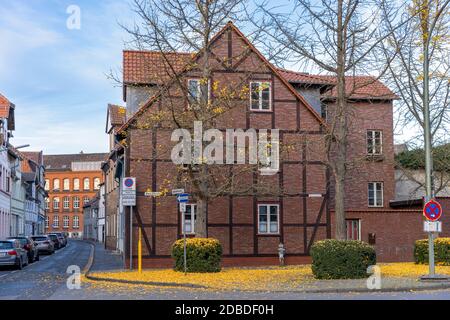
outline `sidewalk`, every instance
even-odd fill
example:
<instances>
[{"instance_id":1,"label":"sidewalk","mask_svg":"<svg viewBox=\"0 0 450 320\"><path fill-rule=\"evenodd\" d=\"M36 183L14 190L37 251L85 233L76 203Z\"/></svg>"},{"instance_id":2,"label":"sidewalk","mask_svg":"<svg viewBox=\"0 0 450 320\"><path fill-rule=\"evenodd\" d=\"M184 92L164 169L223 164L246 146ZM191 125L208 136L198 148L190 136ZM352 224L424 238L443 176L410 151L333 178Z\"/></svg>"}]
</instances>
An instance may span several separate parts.
<instances>
[{"instance_id":1,"label":"sidewalk","mask_svg":"<svg viewBox=\"0 0 450 320\"><path fill-rule=\"evenodd\" d=\"M347 292L375 292L414 291L444 289L450 289L450 281L434 283L418 281L418 275L398 276L392 270L392 264L381 265L381 289L371 289L372 286L367 284L367 279L349 280L317 280L312 276L310 266L294 266L283 268L274 267L260 268L224 268L221 273L211 274L190 274L186 275L172 270L144 270L141 274L124 270L117 272L100 272L91 272L87 278L94 283L115 284L119 286L133 285L138 286L146 285L150 288L174 288L205 291L272 292L334 293ZM394 269L420 268L415 273L420 274L425 266L416 266L400 263ZM450 274L450 267L442 267L446 274Z\"/></svg>"},{"instance_id":2,"label":"sidewalk","mask_svg":"<svg viewBox=\"0 0 450 320\"><path fill-rule=\"evenodd\" d=\"M93 264L89 271L92 272L115 271L123 270L123 264L122 255L105 249L103 243L92 243L95 247Z\"/></svg>"}]
</instances>

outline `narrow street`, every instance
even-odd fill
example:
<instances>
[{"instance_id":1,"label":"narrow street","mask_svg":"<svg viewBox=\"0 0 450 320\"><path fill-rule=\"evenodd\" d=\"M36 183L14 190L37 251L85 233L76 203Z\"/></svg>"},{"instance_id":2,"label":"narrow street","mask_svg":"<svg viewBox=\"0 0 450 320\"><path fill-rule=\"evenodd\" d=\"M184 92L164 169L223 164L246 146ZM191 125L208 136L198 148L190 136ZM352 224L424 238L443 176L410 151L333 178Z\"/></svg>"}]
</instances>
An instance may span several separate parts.
<instances>
[{"instance_id":1,"label":"narrow street","mask_svg":"<svg viewBox=\"0 0 450 320\"><path fill-rule=\"evenodd\" d=\"M72 265L79 266L81 270L86 264L88 260L91 246L87 243L82 241L69 241L68 245L64 248L57 251L52 255L42 255L38 261L23 268L23 270L15 270L11 268L0 267L0 300L18 299L22 300L29 299L55 299L54 295L60 290L66 287L66 281L69 275L66 272L68 267Z\"/></svg>"}]
</instances>

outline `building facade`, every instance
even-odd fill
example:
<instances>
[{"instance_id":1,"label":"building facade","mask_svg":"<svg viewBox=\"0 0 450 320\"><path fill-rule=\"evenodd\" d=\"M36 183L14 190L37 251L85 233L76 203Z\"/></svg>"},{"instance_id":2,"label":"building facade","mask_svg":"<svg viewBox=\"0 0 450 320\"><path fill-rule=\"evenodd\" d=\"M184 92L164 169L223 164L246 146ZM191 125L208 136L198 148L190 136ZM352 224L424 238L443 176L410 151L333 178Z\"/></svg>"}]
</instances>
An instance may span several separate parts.
<instances>
[{"instance_id":1,"label":"building facade","mask_svg":"<svg viewBox=\"0 0 450 320\"><path fill-rule=\"evenodd\" d=\"M219 240L224 248L224 265L263 264L277 264L279 243L286 248L286 263L300 263L309 261L309 251L314 241L334 237L334 187L324 152L325 127L333 116L336 95L334 78L330 76L313 75L281 69L268 62L264 57L233 24L229 23L211 40L210 61L212 87L234 83L248 87L247 93L232 101L237 106L232 115L226 113L218 118L216 128L222 131L231 128L280 129L280 144L293 146L289 153L281 155L279 173L269 178L254 174L242 176L239 184L274 186L284 192L275 196L255 194L251 195L229 194L217 197L208 203L207 234ZM179 184L180 169L170 159L170 150L175 144L170 138L173 128L165 127L166 123L150 126L149 119L155 119L168 105L175 110L175 115L186 110L191 98L203 94L198 88L202 74L195 66L202 58L202 54L192 55L170 53L163 60L160 53L147 51L124 51L124 99L126 103L126 118L114 126L109 109L107 133L114 135L109 161L103 169L115 184L119 199L112 198L105 203L120 213L120 178L126 176L137 177L137 204L133 209L133 223L129 225L130 209L125 207L125 252L132 243L135 264L138 228L143 234L144 266L171 266L170 252L173 242L183 236L183 228L194 237L197 203L192 198L183 217L180 212L175 197L168 193L156 198L146 196L146 191L159 191L182 187L190 189L189 185ZM375 246L380 261L411 260L415 240L419 237L422 217L417 208L396 207L393 132L393 101L398 97L374 77L346 77L350 113L348 144L348 177L345 183L345 203L347 223L347 238L366 241ZM176 74L167 71L166 59L172 59ZM412 228L399 231L397 226L403 223ZM214 88L209 100L215 100ZM388 217L393 217L395 223L389 223ZM180 82L187 87L187 95Z\"/></svg>"},{"instance_id":2,"label":"building facade","mask_svg":"<svg viewBox=\"0 0 450 320\"><path fill-rule=\"evenodd\" d=\"M12 191L11 178L11 159L8 151L9 147L9 139L12 133L15 129L15 121L14 117L15 105L8 100L7 98L0 94L0 238L17 235L23 232L23 215L19 214L12 214L11 209L11 195Z\"/></svg>"},{"instance_id":3,"label":"building facade","mask_svg":"<svg viewBox=\"0 0 450 320\"><path fill-rule=\"evenodd\" d=\"M45 208L47 193L45 190L45 170L43 152L39 151L40 152L20 152L23 157L21 166L23 172L22 179L26 189L24 208L25 218L25 235L34 235L43 234L45 231Z\"/></svg>"},{"instance_id":4,"label":"building facade","mask_svg":"<svg viewBox=\"0 0 450 320\"><path fill-rule=\"evenodd\" d=\"M87 204L99 192L103 179L102 172L100 168L102 163L108 154L99 153L91 154L78 153L80 154L60 155L44 155L44 160L46 172L45 179L45 189L48 194L46 201L46 217L45 228L46 232L67 232L71 238L83 238L83 206Z\"/></svg>"},{"instance_id":5,"label":"building facade","mask_svg":"<svg viewBox=\"0 0 450 320\"><path fill-rule=\"evenodd\" d=\"M105 178L104 195L105 217L105 248L124 254L125 228L125 214L124 209L121 205L120 196L120 190L121 182L124 176L124 148L118 142L116 136L117 130L126 122L126 110L124 107L115 105L108 105L107 110L106 128L105 131L109 138L109 154L106 160L102 165L102 170Z\"/></svg>"}]
</instances>

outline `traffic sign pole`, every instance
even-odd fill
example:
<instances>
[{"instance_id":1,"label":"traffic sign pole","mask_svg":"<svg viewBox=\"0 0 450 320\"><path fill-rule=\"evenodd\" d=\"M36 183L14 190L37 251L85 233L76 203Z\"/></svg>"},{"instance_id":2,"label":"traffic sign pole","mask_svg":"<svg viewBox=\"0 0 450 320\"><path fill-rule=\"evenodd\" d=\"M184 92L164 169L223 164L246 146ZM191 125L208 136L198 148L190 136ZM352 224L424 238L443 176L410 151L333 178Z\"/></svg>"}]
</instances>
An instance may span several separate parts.
<instances>
[{"instance_id":1,"label":"traffic sign pole","mask_svg":"<svg viewBox=\"0 0 450 320\"><path fill-rule=\"evenodd\" d=\"M439 231L441 227L441 222L438 220L441 218L443 211L441 205L435 200L426 197L427 202L424 206L423 210L423 214L427 220L424 224L424 231L428 232L428 242L429 264L429 274L421 277L421 280L435 280L433 281L449 279L445 276L435 274L435 269L434 242L435 236Z\"/></svg>"}]
</instances>

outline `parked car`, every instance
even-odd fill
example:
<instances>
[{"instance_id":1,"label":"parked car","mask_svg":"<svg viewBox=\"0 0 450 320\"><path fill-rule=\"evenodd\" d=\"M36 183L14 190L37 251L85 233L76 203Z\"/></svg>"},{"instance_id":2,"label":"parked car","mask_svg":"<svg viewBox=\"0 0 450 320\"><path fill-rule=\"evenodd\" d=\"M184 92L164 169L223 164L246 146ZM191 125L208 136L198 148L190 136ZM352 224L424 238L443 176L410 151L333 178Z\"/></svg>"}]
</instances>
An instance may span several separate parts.
<instances>
[{"instance_id":1,"label":"parked car","mask_svg":"<svg viewBox=\"0 0 450 320\"><path fill-rule=\"evenodd\" d=\"M50 233L53 234L57 236L60 243L60 248L65 247L67 245L67 241L63 234L60 232L54 232Z\"/></svg>"},{"instance_id":2,"label":"parked car","mask_svg":"<svg viewBox=\"0 0 450 320\"><path fill-rule=\"evenodd\" d=\"M36 244L39 253L43 253L52 254L55 252L55 248L53 242L50 237L51 236L45 235L40 235L38 236L33 236L31 237Z\"/></svg>"},{"instance_id":3,"label":"parked car","mask_svg":"<svg viewBox=\"0 0 450 320\"><path fill-rule=\"evenodd\" d=\"M11 239L0 241L0 266L14 266L20 270L26 265L28 264L28 256L27 251L23 249L21 244L19 240Z\"/></svg>"},{"instance_id":4,"label":"parked car","mask_svg":"<svg viewBox=\"0 0 450 320\"><path fill-rule=\"evenodd\" d=\"M48 234L48 236L51 240L54 246L55 251L56 250L58 250L62 247L59 238L58 240L58 236L55 234Z\"/></svg>"},{"instance_id":5,"label":"parked car","mask_svg":"<svg viewBox=\"0 0 450 320\"><path fill-rule=\"evenodd\" d=\"M27 251L28 258L28 262L31 263L36 262L34 261L39 261L39 253L35 243L34 242L31 238L18 236L19 237L10 237L7 239L14 240L18 240L22 246L23 249Z\"/></svg>"}]
</instances>

